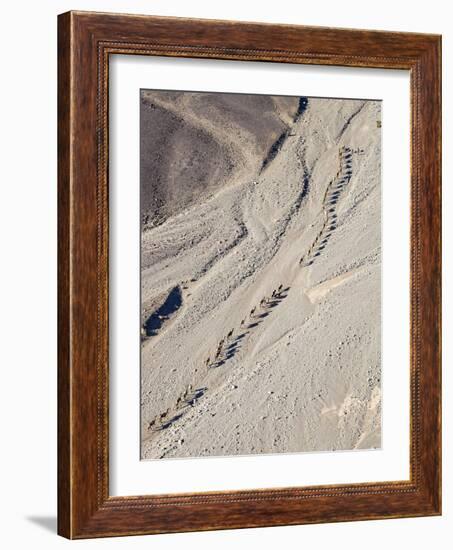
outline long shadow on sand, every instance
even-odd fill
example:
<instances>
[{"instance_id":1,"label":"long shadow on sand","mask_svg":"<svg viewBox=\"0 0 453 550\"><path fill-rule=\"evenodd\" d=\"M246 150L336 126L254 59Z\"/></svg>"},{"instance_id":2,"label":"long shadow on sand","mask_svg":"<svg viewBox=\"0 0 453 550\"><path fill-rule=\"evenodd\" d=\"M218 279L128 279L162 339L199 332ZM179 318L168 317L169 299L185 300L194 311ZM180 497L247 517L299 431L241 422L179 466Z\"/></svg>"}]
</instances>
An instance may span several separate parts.
<instances>
[{"instance_id":1,"label":"long shadow on sand","mask_svg":"<svg viewBox=\"0 0 453 550\"><path fill-rule=\"evenodd\" d=\"M145 333L146 337L155 336L166 320L167 320L182 306L182 295L180 287L176 285L169 293L164 303L154 312L147 319L144 324Z\"/></svg>"}]
</instances>

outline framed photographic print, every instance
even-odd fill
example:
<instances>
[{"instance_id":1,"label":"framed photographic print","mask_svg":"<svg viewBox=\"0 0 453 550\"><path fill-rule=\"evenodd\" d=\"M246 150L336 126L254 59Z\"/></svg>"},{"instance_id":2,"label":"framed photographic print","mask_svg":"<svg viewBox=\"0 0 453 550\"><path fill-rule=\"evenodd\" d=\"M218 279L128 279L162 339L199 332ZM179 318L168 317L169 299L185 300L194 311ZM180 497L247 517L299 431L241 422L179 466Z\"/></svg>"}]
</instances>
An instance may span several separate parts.
<instances>
[{"instance_id":1,"label":"framed photographic print","mask_svg":"<svg viewBox=\"0 0 453 550\"><path fill-rule=\"evenodd\" d=\"M440 345L440 285L441 139L440 37L432 35L78 12L59 15L59 374L59 509L58 532L68 538L79 538L435 515L441 514Z\"/></svg>"}]
</instances>

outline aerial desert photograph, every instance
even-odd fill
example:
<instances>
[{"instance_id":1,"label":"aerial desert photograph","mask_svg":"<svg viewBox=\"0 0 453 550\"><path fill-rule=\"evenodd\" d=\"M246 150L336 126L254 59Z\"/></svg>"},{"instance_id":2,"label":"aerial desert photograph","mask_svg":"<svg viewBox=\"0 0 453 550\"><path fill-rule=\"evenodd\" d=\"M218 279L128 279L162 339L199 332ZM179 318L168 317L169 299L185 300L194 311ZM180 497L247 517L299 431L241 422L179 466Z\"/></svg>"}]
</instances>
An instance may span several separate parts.
<instances>
[{"instance_id":1,"label":"aerial desert photograph","mask_svg":"<svg viewBox=\"0 0 453 550\"><path fill-rule=\"evenodd\" d=\"M381 447L381 102L377 100L341 99L175 91L140 90L141 311L141 459L158 459L375 449Z\"/></svg>"}]
</instances>

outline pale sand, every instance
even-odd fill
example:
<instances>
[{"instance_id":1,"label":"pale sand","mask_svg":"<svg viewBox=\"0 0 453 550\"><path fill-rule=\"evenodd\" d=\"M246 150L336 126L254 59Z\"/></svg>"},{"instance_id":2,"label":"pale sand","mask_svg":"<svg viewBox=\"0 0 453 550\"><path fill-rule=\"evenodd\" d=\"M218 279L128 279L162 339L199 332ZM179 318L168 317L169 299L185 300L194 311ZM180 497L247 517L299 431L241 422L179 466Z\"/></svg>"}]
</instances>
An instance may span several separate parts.
<instances>
[{"instance_id":1,"label":"pale sand","mask_svg":"<svg viewBox=\"0 0 453 550\"><path fill-rule=\"evenodd\" d=\"M307 109L298 117L298 98L275 98L265 117L247 103L247 115L230 118L224 104L206 109L198 94L170 94L146 91L144 100L162 111L176 113L188 133L194 127L202 147L211 139L210 152L203 159L203 174L195 172L190 192L177 190L184 182L184 168L160 174L160 185L167 186L154 212L149 196L145 197L151 212L146 218L142 240L142 321L148 325L142 344L141 398L143 458L214 456L378 448L381 440L380 272L381 206L380 181L381 132L377 123L381 118L379 101L308 99ZM177 132L162 149L181 163ZM263 162L273 143L284 130L288 133L262 170ZM197 141L188 134L184 155L190 168L190 146ZM142 171L142 182L154 177L149 165ZM251 119L261 119L263 127L255 131ZM152 228L156 211L164 223ZM236 96L235 115L242 100Z\"/></svg>"}]
</instances>

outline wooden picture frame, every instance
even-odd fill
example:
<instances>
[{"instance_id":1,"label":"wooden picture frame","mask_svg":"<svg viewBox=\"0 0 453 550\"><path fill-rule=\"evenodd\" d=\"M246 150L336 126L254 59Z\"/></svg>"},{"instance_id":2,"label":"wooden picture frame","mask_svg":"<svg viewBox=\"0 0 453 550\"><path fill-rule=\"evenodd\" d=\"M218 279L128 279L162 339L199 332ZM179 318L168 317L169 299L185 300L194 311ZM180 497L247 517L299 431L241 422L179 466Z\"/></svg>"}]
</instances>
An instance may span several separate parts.
<instances>
[{"instance_id":1,"label":"wooden picture frame","mask_svg":"<svg viewBox=\"0 0 453 550\"><path fill-rule=\"evenodd\" d=\"M68 538L81 538L282 525L436 515L441 514L441 342L441 70L441 39L437 35L341 29L80 12L67 12L58 18L58 211L59 298L58 391L58 533ZM108 106L109 58L111 54L225 59L410 70L411 97L411 278L410 480L360 484L149 496L113 497L109 495L109 446L108 237Z\"/></svg>"}]
</instances>

